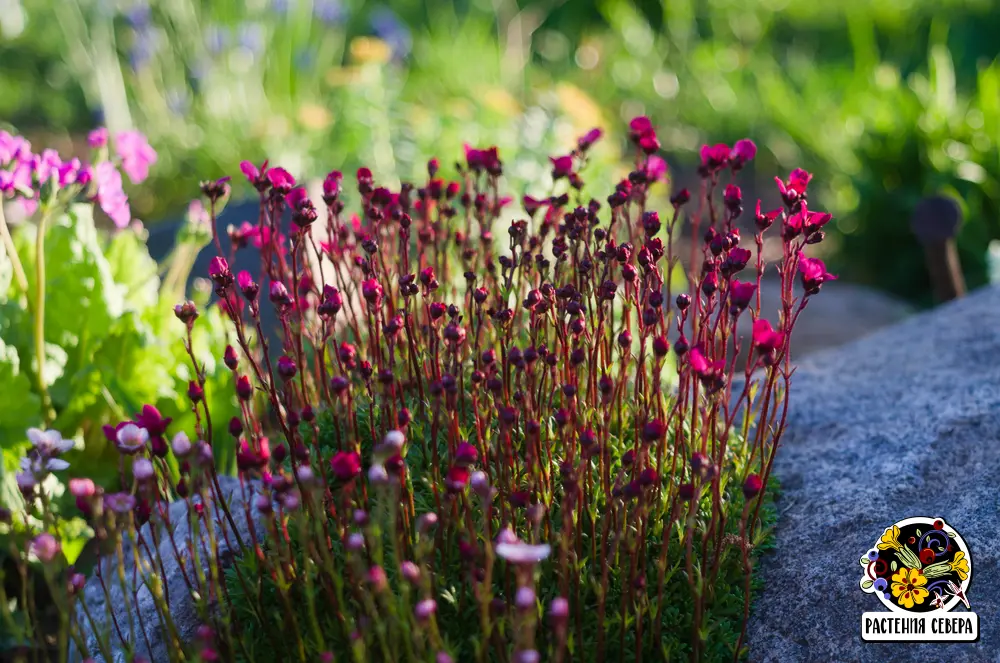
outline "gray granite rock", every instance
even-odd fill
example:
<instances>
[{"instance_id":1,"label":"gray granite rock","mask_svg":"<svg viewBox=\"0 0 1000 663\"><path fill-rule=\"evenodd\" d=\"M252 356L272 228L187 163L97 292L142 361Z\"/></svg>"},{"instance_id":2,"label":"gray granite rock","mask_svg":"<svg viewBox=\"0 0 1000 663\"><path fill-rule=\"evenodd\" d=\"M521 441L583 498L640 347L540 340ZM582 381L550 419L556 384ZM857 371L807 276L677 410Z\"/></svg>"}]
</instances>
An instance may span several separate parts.
<instances>
[{"instance_id":1,"label":"gray granite rock","mask_svg":"<svg viewBox=\"0 0 1000 663\"><path fill-rule=\"evenodd\" d=\"M907 304L889 295L862 285L835 281L823 285L822 295L812 299L798 320L792 346L792 356L797 361L812 353L851 342L886 326L900 322L913 313L913 309ZM761 309L763 317L776 322L780 305L780 282L776 277L764 276L761 287ZM744 339L750 339L750 315L742 315L740 321L739 330ZM739 363L745 361L745 351ZM744 341L744 349L750 345Z\"/></svg>"},{"instance_id":2,"label":"gray granite rock","mask_svg":"<svg viewBox=\"0 0 1000 663\"><path fill-rule=\"evenodd\" d=\"M114 566L118 559L105 560L104 574L111 600L107 601L99 578L93 574L85 585L83 599L94 619L104 625L106 603L111 606L114 617L125 638L129 638L129 610L136 629L136 652L154 663L169 661L168 648L169 634L161 625L154 599L139 573L137 602L131 595L134 564L129 545L125 557L126 581L130 594L126 600ZM163 582L169 594L169 612L181 639L186 642L191 641L201 622L170 539L161 527L159 550L164 565ZM228 505L240 540L247 544L250 540L250 526L245 513L243 492L236 477L219 476L222 496ZM215 506L210 499L206 507L212 514L223 568L228 567L240 551L232 529L223 515L221 523L215 516ZM183 555L192 536L189 525L187 501L179 500L169 506L169 519L174 528L174 541ZM102 661L97 637L81 608L79 618L90 654L98 661ZM110 641L114 663L126 663L126 656L113 625ZM207 571L206 556L203 551L208 550L208 531L202 526L202 540L197 542L202 568ZM264 526L257 510L251 506L250 511L256 536L264 537ZM141 530L141 540L148 542L151 552L153 543L151 527L148 522ZM148 562L155 562L155 558L140 548L141 569ZM252 504L255 493L253 484L247 484L246 499ZM189 557L184 567L190 578L196 571ZM80 660L79 651L71 651L69 661ZM140 624L145 625L145 638L141 633ZM153 569L145 569L147 574Z\"/></svg>"},{"instance_id":3,"label":"gray granite rock","mask_svg":"<svg viewBox=\"0 0 1000 663\"><path fill-rule=\"evenodd\" d=\"M837 349L817 353L802 361L793 378L790 422L774 467L782 486L775 553L764 556L759 565L765 588L754 604L749 630L750 660L760 662L1000 661L1000 516L998 492L1000 474L1000 289L988 288ZM980 621L980 640L972 644L890 644L862 642L860 634L862 612L885 610L874 596L861 592L859 559L890 524L910 516L941 516L957 529L969 547L974 567L968 596Z\"/></svg>"}]
</instances>

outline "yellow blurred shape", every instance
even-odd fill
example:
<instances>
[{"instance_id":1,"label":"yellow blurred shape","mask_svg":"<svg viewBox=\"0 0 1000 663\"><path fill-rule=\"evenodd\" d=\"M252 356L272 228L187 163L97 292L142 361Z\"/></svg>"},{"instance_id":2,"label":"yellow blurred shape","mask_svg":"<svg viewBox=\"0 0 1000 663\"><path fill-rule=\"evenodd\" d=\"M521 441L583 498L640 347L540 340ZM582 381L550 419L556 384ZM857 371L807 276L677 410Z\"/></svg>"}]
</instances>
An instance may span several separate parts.
<instances>
[{"instance_id":1,"label":"yellow blurred shape","mask_svg":"<svg viewBox=\"0 0 1000 663\"><path fill-rule=\"evenodd\" d=\"M499 113L505 116L512 116L519 115L522 111L521 105L506 89L499 87L492 87L484 91L482 95L483 102L486 107Z\"/></svg>"},{"instance_id":2,"label":"yellow blurred shape","mask_svg":"<svg viewBox=\"0 0 1000 663\"><path fill-rule=\"evenodd\" d=\"M391 47L385 42L379 39L371 37L359 37L352 40L350 44L350 54L352 60L359 63L374 64L380 64L388 62L391 57L392 53Z\"/></svg>"},{"instance_id":3,"label":"yellow blurred shape","mask_svg":"<svg viewBox=\"0 0 1000 663\"><path fill-rule=\"evenodd\" d=\"M299 121L305 128L316 131L326 129L333 122L333 116L331 112L322 106L312 103L308 103L301 106L298 115Z\"/></svg>"},{"instance_id":4,"label":"yellow blurred shape","mask_svg":"<svg viewBox=\"0 0 1000 663\"><path fill-rule=\"evenodd\" d=\"M581 89L571 84L563 82L557 85L556 92L561 106L575 127L580 130L587 130L595 126L603 126L603 116L599 105Z\"/></svg>"}]
</instances>

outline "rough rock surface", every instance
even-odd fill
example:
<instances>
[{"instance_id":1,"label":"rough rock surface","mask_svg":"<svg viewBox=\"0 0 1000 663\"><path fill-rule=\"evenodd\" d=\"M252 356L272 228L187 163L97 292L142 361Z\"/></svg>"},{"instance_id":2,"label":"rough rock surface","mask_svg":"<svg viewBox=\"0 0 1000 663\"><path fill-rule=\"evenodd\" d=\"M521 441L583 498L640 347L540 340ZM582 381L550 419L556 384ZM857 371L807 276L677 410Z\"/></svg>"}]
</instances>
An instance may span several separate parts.
<instances>
[{"instance_id":1,"label":"rough rock surface","mask_svg":"<svg viewBox=\"0 0 1000 663\"><path fill-rule=\"evenodd\" d=\"M907 304L891 296L861 285L835 281L824 285L822 295L813 298L798 320L792 346L792 356L797 361L812 353L848 343L889 325L900 322L913 313L913 309ZM775 277L764 276L761 287L761 308L763 317L776 323L780 307L779 280ZM750 316L745 314L740 319L740 334L747 340L750 336ZM744 348L749 346L744 340Z\"/></svg>"},{"instance_id":2,"label":"rough rock surface","mask_svg":"<svg viewBox=\"0 0 1000 663\"><path fill-rule=\"evenodd\" d=\"M1000 289L990 287L847 345L810 356L795 372L789 426L774 467L781 484L776 551L764 557L759 566L765 586L754 605L749 629L750 661L764 662L1000 661L1000 548L997 489L1000 474ZM912 516L942 516L965 538L973 561L973 577L967 594L981 626L978 643L940 644L863 643L861 639L862 612L886 610L874 596L861 592L859 559L891 523Z\"/></svg>"},{"instance_id":3,"label":"rough rock surface","mask_svg":"<svg viewBox=\"0 0 1000 663\"><path fill-rule=\"evenodd\" d=\"M126 580L130 595L126 601L114 567L104 569L113 615L128 639L129 609L139 605L132 615L136 628L136 653L155 663L170 660L167 649L168 635L161 625L151 592L141 580L137 603L131 596L134 562L128 545L125 557ZM180 637L185 641L191 641L201 623L170 540L161 529L160 550L164 566L163 580L169 594L169 610ZM238 480L232 477L219 476L223 499L228 503L240 539L247 543L250 539L250 526L245 515L243 494ZM174 539L179 550L186 550L191 534L187 514L187 502L180 500L169 506L169 518L174 528ZM83 599L95 620L104 624L106 599L99 578L93 574L85 585ZM229 565L238 551L238 544L224 515L221 523L213 516L223 568ZM90 654L98 661L102 661L96 633L89 628L90 623L81 610L80 620ZM126 656L112 627L111 645L114 663L126 663ZM259 519L257 510L251 506L255 534L261 538L264 534L263 521ZM141 530L142 538L152 546L151 526L148 522ZM246 494L251 503L255 494L253 484L248 484ZM79 653L71 651L69 661L80 660ZM189 559L185 567L189 574L195 572ZM138 624L145 624L146 639L141 634ZM206 556L201 552L202 567L207 569ZM207 528L203 527L205 547L208 541ZM144 563L149 555L140 554ZM109 559L104 564L117 562ZM213 508L210 501L206 509Z\"/></svg>"}]
</instances>

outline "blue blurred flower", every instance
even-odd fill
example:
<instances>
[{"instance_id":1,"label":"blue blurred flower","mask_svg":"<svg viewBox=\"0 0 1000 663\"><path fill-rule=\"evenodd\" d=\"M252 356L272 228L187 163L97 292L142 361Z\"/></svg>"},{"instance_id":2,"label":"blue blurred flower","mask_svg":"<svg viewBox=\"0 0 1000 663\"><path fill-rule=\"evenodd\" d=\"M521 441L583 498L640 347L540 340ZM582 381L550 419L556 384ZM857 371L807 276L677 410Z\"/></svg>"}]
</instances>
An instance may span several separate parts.
<instances>
[{"instance_id":1,"label":"blue blurred flower","mask_svg":"<svg viewBox=\"0 0 1000 663\"><path fill-rule=\"evenodd\" d=\"M412 38L408 27L402 23L395 13L387 7L379 7L371 16L370 23L375 35L391 46L394 58L401 59L408 55L412 47Z\"/></svg>"},{"instance_id":2,"label":"blue blurred flower","mask_svg":"<svg viewBox=\"0 0 1000 663\"><path fill-rule=\"evenodd\" d=\"M307 47L301 49L296 53L295 60L295 65L297 69L304 70L311 70L315 64L315 50Z\"/></svg>"},{"instance_id":3,"label":"blue blurred flower","mask_svg":"<svg viewBox=\"0 0 1000 663\"><path fill-rule=\"evenodd\" d=\"M135 31L131 48L129 52L129 62L133 71L137 71L147 64L154 54L157 52L159 44L156 33L147 29L139 29Z\"/></svg>"},{"instance_id":4,"label":"blue blurred flower","mask_svg":"<svg viewBox=\"0 0 1000 663\"><path fill-rule=\"evenodd\" d=\"M327 25L338 25L345 21L347 14L345 9L339 0L316 0L313 9L314 16Z\"/></svg>"},{"instance_id":5,"label":"blue blurred flower","mask_svg":"<svg viewBox=\"0 0 1000 663\"><path fill-rule=\"evenodd\" d=\"M219 54L227 47L229 40L229 35L227 30L223 26L211 25L205 29L205 41L207 49L213 54Z\"/></svg>"},{"instance_id":6,"label":"blue blurred flower","mask_svg":"<svg viewBox=\"0 0 1000 663\"><path fill-rule=\"evenodd\" d=\"M185 115L190 107L190 98L187 89L182 87L177 87L169 90L165 93L165 97L167 105L170 111L177 115Z\"/></svg>"},{"instance_id":7,"label":"blue blurred flower","mask_svg":"<svg viewBox=\"0 0 1000 663\"><path fill-rule=\"evenodd\" d=\"M263 52L265 35L263 26L258 23L245 23L240 25L238 41L240 45L255 54Z\"/></svg>"},{"instance_id":8,"label":"blue blurred flower","mask_svg":"<svg viewBox=\"0 0 1000 663\"><path fill-rule=\"evenodd\" d=\"M290 12L292 8L293 2L292 0L272 0L271 5L272 10L276 13L283 14Z\"/></svg>"},{"instance_id":9,"label":"blue blurred flower","mask_svg":"<svg viewBox=\"0 0 1000 663\"><path fill-rule=\"evenodd\" d=\"M124 12L124 17L126 21L133 29L140 30L148 27L151 17L151 11L149 5L144 2L139 2Z\"/></svg>"}]
</instances>

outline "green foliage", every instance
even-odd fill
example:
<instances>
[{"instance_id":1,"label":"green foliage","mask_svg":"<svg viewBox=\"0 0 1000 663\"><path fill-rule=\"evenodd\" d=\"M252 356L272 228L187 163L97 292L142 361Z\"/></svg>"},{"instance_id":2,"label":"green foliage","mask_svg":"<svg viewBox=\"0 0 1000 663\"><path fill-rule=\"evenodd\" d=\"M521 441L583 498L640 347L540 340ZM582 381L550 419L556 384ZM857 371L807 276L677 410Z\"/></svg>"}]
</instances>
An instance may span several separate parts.
<instances>
[{"instance_id":1,"label":"green foliage","mask_svg":"<svg viewBox=\"0 0 1000 663\"><path fill-rule=\"evenodd\" d=\"M186 430L194 430L194 419L185 390L194 373L181 341L185 328L173 315L174 300L161 297L158 270L138 232L128 229L108 238L95 228L91 205L77 205L49 222L45 240L45 360L44 381L56 414L50 426L78 444L65 458L72 464L65 477L85 476L110 489L119 481L119 454L105 437L100 427L130 418L146 404L152 404ZM31 309L37 286L35 279L36 225L16 227L13 238L28 279L28 293L23 293L9 272L10 260L0 260L0 375L5 394L0 405L0 445L3 449L2 490L4 505L21 504L13 477L27 444L25 432L28 427L44 427L33 334L34 315ZM220 470L233 470L233 455L224 426L234 411L228 373L209 350L225 345L226 333L220 314L212 307L195 331L194 343L197 360L206 364L206 395L214 412L218 413L216 445ZM61 505L70 506L72 500L62 490Z\"/></svg>"}]
</instances>

